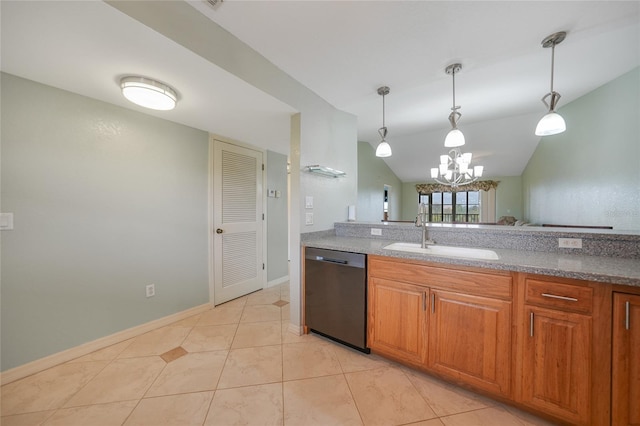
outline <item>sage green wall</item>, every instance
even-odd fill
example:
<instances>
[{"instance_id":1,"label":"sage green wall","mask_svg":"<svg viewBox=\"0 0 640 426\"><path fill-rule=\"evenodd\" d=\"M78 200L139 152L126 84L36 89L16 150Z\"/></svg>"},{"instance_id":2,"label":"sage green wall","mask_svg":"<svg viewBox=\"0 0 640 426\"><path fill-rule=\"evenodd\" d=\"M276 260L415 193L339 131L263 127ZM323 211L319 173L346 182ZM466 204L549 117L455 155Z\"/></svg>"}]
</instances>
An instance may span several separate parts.
<instances>
[{"instance_id":1,"label":"sage green wall","mask_svg":"<svg viewBox=\"0 0 640 426\"><path fill-rule=\"evenodd\" d=\"M502 216L512 216L519 220L524 220L523 211L522 186L522 176L504 176L502 177L487 177L486 180L494 180L500 182L496 190L496 221Z\"/></svg>"},{"instance_id":2,"label":"sage green wall","mask_svg":"<svg viewBox=\"0 0 640 426\"><path fill-rule=\"evenodd\" d=\"M640 69L637 68L563 107L559 111L566 121L567 131L561 134L542 138L523 174L523 187L525 214L531 222L556 224L612 226L616 229L640 229Z\"/></svg>"},{"instance_id":3,"label":"sage green wall","mask_svg":"<svg viewBox=\"0 0 640 426\"><path fill-rule=\"evenodd\" d=\"M208 244L207 240L208 166L208 135L204 132L3 73L1 77L1 150L1 203L4 212L14 212L14 231L2 231L1 367L3 371L104 336L208 302ZM156 297L145 298L145 285L154 283Z\"/></svg>"},{"instance_id":4,"label":"sage green wall","mask_svg":"<svg viewBox=\"0 0 640 426\"><path fill-rule=\"evenodd\" d=\"M287 187L287 156L271 151L267 151L266 155L267 159L266 175L267 189L280 191L280 195L278 198L272 197L267 197L267 280L269 282L288 276L288 207L287 200L288 196Z\"/></svg>"},{"instance_id":5,"label":"sage green wall","mask_svg":"<svg viewBox=\"0 0 640 426\"><path fill-rule=\"evenodd\" d=\"M414 221L418 213L418 194L415 185L419 183L426 183L424 182L402 182L402 220L407 220Z\"/></svg>"},{"instance_id":6,"label":"sage green wall","mask_svg":"<svg viewBox=\"0 0 640 426\"><path fill-rule=\"evenodd\" d=\"M522 199L521 176L513 177L485 177L482 179L501 181L496 191L496 220L501 216L513 216L519 219L523 217L522 212L523 208ZM409 182L403 183L403 220L415 220L417 214L418 204L418 195L415 186L417 184L426 182L422 181L420 182Z\"/></svg>"},{"instance_id":7,"label":"sage green wall","mask_svg":"<svg viewBox=\"0 0 640 426\"><path fill-rule=\"evenodd\" d=\"M382 159L375 156L375 150L369 143L360 141L358 144L358 202L356 208L356 217L358 221L377 222L381 221L383 217L384 187L385 184L392 187L391 196L389 202L389 220L401 220L402 214L402 183Z\"/></svg>"}]
</instances>

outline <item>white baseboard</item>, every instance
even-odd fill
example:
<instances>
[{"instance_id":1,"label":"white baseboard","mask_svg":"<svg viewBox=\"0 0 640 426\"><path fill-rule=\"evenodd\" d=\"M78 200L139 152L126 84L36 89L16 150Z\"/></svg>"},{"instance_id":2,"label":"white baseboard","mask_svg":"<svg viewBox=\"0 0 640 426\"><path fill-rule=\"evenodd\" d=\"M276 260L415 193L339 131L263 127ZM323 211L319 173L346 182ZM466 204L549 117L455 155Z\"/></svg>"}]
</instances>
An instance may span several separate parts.
<instances>
[{"instance_id":1,"label":"white baseboard","mask_svg":"<svg viewBox=\"0 0 640 426\"><path fill-rule=\"evenodd\" d=\"M289 275L288 275L281 277L271 281L267 282L266 288L269 288L278 285L282 284L289 281Z\"/></svg>"},{"instance_id":2,"label":"white baseboard","mask_svg":"<svg viewBox=\"0 0 640 426\"><path fill-rule=\"evenodd\" d=\"M8 370L0 373L0 384L4 385L55 366L69 361L115 344L132 338L156 329L201 313L212 308L211 304L207 303L186 310L133 327L68 349Z\"/></svg>"},{"instance_id":3,"label":"white baseboard","mask_svg":"<svg viewBox=\"0 0 640 426\"><path fill-rule=\"evenodd\" d=\"M301 336L303 333L303 326L299 326L292 323L289 323L288 328L288 332L292 333L296 335Z\"/></svg>"}]
</instances>

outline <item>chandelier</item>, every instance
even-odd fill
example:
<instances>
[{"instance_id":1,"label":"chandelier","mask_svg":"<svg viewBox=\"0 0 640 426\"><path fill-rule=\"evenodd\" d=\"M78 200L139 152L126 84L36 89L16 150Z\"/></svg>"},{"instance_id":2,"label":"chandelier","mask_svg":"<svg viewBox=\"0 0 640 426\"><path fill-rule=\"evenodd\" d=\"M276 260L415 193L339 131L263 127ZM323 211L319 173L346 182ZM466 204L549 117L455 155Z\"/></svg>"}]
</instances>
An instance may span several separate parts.
<instances>
[{"instance_id":1,"label":"chandelier","mask_svg":"<svg viewBox=\"0 0 640 426\"><path fill-rule=\"evenodd\" d=\"M438 183L449 186L453 188L469 184L478 180L483 175L483 166L479 165L471 167L472 152L462 153L460 149L456 147L450 150L448 154L440 155L440 164L438 168L431 168L431 177Z\"/></svg>"},{"instance_id":2,"label":"chandelier","mask_svg":"<svg viewBox=\"0 0 640 426\"><path fill-rule=\"evenodd\" d=\"M468 152L462 153L459 147L465 145L465 139L463 134L457 127L457 123L461 116L458 110L461 106L456 106L455 101L455 74L461 70L462 65L458 63L447 66L445 73L452 76L453 82L453 104L449 118L452 127L445 140L445 147L453 148L447 154L441 155L439 167L435 168L431 168L431 178L441 184L449 186L453 188L469 184L478 180L483 175L483 166L477 165L471 167L472 153Z\"/></svg>"}]
</instances>

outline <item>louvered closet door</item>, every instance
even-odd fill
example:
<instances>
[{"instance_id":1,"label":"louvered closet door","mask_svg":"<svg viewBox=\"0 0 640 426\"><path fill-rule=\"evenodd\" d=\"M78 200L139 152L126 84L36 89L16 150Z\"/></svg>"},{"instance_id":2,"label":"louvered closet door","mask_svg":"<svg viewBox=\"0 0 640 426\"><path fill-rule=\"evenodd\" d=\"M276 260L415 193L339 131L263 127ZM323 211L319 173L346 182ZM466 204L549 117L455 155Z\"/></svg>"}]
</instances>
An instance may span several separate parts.
<instances>
[{"instance_id":1,"label":"louvered closet door","mask_svg":"<svg viewBox=\"0 0 640 426\"><path fill-rule=\"evenodd\" d=\"M214 144L214 263L215 270L214 303L217 305L263 288L264 284L262 242L263 229L262 210L262 153L216 140Z\"/></svg>"}]
</instances>

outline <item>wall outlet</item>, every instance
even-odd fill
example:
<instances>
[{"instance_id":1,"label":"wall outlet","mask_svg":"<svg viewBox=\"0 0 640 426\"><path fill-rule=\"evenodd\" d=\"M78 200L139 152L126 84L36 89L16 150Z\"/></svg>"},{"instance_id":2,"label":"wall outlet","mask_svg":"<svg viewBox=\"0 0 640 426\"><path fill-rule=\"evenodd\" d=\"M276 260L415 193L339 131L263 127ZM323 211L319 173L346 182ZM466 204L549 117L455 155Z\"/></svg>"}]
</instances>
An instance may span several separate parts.
<instances>
[{"instance_id":1,"label":"wall outlet","mask_svg":"<svg viewBox=\"0 0 640 426\"><path fill-rule=\"evenodd\" d=\"M305 199L305 208L308 209L312 209L313 207L313 196L306 196Z\"/></svg>"},{"instance_id":2,"label":"wall outlet","mask_svg":"<svg viewBox=\"0 0 640 426\"><path fill-rule=\"evenodd\" d=\"M558 247L562 248L566 248L581 249L582 247L582 239L578 238L559 238L558 241Z\"/></svg>"},{"instance_id":3,"label":"wall outlet","mask_svg":"<svg viewBox=\"0 0 640 426\"><path fill-rule=\"evenodd\" d=\"M155 286L154 284L150 284L145 287L146 289L146 297L149 298L155 296Z\"/></svg>"},{"instance_id":4,"label":"wall outlet","mask_svg":"<svg viewBox=\"0 0 640 426\"><path fill-rule=\"evenodd\" d=\"M382 235L382 229L376 228L371 228L371 235L380 236Z\"/></svg>"},{"instance_id":5,"label":"wall outlet","mask_svg":"<svg viewBox=\"0 0 640 426\"><path fill-rule=\"evenodd\" d=\"M313 225L313 213L309 212L305 214L305 225Z\"/></svg>"}]
</instances>

